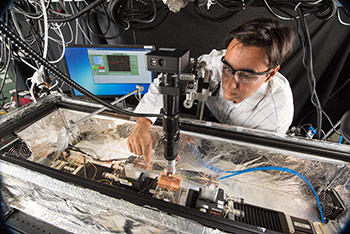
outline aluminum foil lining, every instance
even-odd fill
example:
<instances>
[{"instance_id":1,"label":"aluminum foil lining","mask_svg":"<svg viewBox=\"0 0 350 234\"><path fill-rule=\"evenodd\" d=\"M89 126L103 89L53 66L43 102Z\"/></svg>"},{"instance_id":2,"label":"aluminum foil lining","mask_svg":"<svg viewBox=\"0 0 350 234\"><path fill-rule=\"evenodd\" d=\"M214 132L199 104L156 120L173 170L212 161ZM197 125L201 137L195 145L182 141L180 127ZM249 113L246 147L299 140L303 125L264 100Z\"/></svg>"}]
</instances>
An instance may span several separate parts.
<instances>
[{"instance_id":1,"label":"aluminum foil lining","mask_svg":"<svg viewBox=\"0 0 350 234\"><path fill-rule=\"evenodd\" d=\"M191 119L186 118L182 118L181 121L183 123L187 123L201 126L214 128L224 130L229 132L231 131L238 132L249 133L271 139L286 139L297 144L302 143L302 144L320 148L328 149L331 148L335 149L339 151L348 152L350 151L349 145L334 143L336 142L329 142L316 139L307 139L299 137L285 136L275 133L263 130L246 128L247 127L228 125L214 122L210 122Z\"/></svg>"},{"instance_id":2,"label":"aluminum foil lining","mask_svg":"<svg viewBox=\"0 0 350 234\"><path fill-rule=\"evenodd\" d=\"M39 102L29 104L25 106L23 106L15 110L10 112L5 115L1 115L0 118L0 127L4 127L17 121L17 120L30 113L32 113L49 104L50 103L57 103L61 101L62 97L54 95L51 95L39 100L37 101Z\"/></svg>"},{"instance_id":3,"label":"aluminum foil lining","mask_svg":"<svg viewBox=\"0 0 350 234\"><path fill-rule=\"evenodd\" d=\"M177 164L177 172L185 178L189 171L221 176L228 175L227 171L235 171L250 168L272 166L293 169L308 179L318 193L324 188L334 188L349 211L350 203L350 164L345 162L312 155L283 150L252 144L183 131L180 138L179 149L179 160ZM244 198L245 202L251 204L277 210L296 217L319 221L320 217L316 205L314 195L305 182L295 175L279 171L258 171L235 176L221 181L221 186L228 195ZM134 122L103 116L97 116L74 128L72 140L76 146L101 159L124 158L131 155L127 150L126 140L133 128ZM63 109L59 109L22 131L17 133L27 144L33 153L31 160L46 165L48 161L53 159L47 156L57 153L57 133L59 129L65 126L71 121L76 121L86 115L86 113ZM162 132L161 127L153 126L151 130L153 142L153 161L163 163ZM327 223L328 228L337 233L350 217L348 212L337 220ZM345 152L350 151L348 146L337 146L319 141L307 142L320 147L330 148L334 147ZM218 128L229 131L233 127L214 124ZM266 134L266 137L280 137L268 135L266 133L251 131L257 135ZM290 139L297 143L306 141L299 139ZM20 200L26 198L19 195L15 196ZM40 203L40 199L35 202Z\"/></svg>"},{"instance_id":4,"label":"aluminum foil lining","mask_svg":"<svg viewBox=\"0 0 350 234\"><path fill-rule=\"evenodd\" d=\"M9 205L33 216L73 233L114 233L118 232L127 233L213 233L223 233L215 229L209 228L190 220L145 207L138 206L126 201L113 198L88 189L83 188L51 178L42 174L0 160L2 178L5 185L3 190L5 202Z\"/></svg>"}]
</instances>

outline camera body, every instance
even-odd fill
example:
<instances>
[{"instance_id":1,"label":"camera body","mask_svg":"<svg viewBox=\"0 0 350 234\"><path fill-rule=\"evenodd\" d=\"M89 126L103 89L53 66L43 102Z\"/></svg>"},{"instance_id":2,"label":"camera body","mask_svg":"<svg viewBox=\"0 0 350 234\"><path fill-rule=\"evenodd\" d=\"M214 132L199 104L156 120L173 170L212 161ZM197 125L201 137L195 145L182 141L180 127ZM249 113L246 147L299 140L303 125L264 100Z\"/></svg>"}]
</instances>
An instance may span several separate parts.
<instances>
[{"instance_id":1,"label":"camera body","mask_svg":"<svg viewBox=\"0 0 350 234\"><path fill-rule=\"evenodd\" d=\"M210 80L210 71L207 70L205 62L198 62L194 59L190 59L190 51L186 49L161 48L146 54L147 66L148 71L159 72L173 77L173 79L178 79L178 88L175 93L173 89L166 87L161 87L162 94L177 95L186 95L183 104L185 108L191 108L196 100L204 103L212 94L212 90L209 86Z\"/></svg>"},{"instance_id":2,"label":"camera body","mask_svg":"<svg viewBox=\"0 0 350 234\"><path fill-rule=\"evenodd\" d=\"M190 63L190 51L185 49L162 48L151 52L146 54L147 66L148 71L156 72L169 73L177 74L186 72L190 72L191 68Z\"/></svg>"}]
</instances>

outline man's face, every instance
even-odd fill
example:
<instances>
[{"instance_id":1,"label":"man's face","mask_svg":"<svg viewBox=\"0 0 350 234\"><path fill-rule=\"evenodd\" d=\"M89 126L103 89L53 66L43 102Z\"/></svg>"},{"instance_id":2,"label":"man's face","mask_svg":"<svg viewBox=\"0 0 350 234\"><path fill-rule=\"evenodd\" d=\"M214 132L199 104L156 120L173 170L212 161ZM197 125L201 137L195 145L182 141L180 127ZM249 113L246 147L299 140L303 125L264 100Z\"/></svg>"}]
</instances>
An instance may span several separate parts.
<instances>
[{"instance_id":1,"label":"man's face","mask_svg":"<svg viewBox=\"0 0 350 234\"><path fill-rule=\"evenodd\" d=\"M267 66L268 62L268 58L266 53L266 49L254 46L245 46L234 38L229 45L223 60L225 64L223 64L222 84L224 99L238 103L242 101L256 92L264 82L267 82L274 76L278 69L271 69ZM260 75L254 74L254 72L265 72L268 74ZM232 68L236 71L234 75L232 73Z\"/></svg>"}]
</instances>

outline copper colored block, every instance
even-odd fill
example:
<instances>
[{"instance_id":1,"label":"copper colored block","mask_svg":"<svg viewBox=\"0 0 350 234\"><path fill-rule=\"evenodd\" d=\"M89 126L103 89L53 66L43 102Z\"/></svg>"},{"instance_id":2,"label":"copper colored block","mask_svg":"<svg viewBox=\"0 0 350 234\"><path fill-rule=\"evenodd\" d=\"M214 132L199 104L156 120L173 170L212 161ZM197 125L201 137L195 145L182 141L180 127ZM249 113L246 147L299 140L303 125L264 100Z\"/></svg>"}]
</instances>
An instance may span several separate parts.
<instances>
[{"instance_id":1,"label":"copper colored block","mask_svg":"<svg viewBox=\"0 0 350 234\"><path fill-rule=\"evenodd\" d=\"M180 185L182 178L179 176L171 174L169 175L162 174L158 181L157 185L158 187L174 191L178 191L180 187Z\"/></svg>"}]
</instances>

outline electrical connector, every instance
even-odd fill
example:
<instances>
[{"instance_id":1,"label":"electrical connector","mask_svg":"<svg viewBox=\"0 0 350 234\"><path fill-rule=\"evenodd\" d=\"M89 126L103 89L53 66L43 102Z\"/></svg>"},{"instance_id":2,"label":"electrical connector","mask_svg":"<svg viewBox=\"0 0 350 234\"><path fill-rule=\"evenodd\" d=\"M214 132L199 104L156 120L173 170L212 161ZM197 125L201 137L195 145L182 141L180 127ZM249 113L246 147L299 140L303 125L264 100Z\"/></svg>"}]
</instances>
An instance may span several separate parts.
<instances>
[{"instance_id":1,"label":"electrical connector","mask_svg":"<svg viewBox=\"0 0 350 234\"><path fill-rule=\"evenodd\" d=\"M43 77L44 69L42 65L33 75L32 78L32 84L37 85L44 83Z\"/></svg>"},{"instance_id":2,"label":"electrical connector","mask_svg":"<svg viewBox=\"0 0 350 234\"><path fill-rule=\"evenodd\" d=\"M317 132L316 128L315 130L311 125L308 130L306 138L307 136L308 139L312 139L313 137Z\"/></svg>"}]
</instances>

